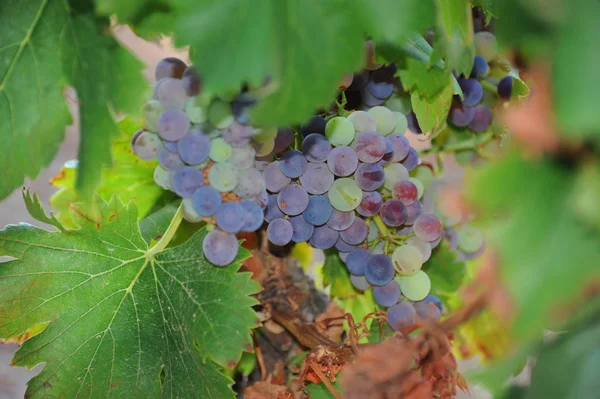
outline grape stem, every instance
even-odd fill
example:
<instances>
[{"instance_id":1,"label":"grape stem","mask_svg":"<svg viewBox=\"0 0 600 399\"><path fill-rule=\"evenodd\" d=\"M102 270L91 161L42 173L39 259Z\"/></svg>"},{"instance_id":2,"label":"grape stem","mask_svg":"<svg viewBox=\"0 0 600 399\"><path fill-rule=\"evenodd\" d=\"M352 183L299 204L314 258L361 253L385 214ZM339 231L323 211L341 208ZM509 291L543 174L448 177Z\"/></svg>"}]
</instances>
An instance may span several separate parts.
<instances>
[{"instance_id":1,"label":"grape stem","mask_svg":"<svg viewBox=\"0 0 600 399\"><path fill-rule=\"evenodd\" d=\"M147 256L152 257L164 250L172 240L183 218L183 203L181 203L178 208L171 221L167 229L157 243L147 251Z\"/></svg>"},{"instance_id":2,"label":"grape stem","mask_svg":"<svg viewBox=\"0 0 600 399\"><path fill-rule=\"evenodd\" d=\"M376 215L372 218L375 223L378 229L384 238L387 238L390 234L387 228L383 222L380 216L381 215Z\"/></svg>"},{"instance_id":3,"label":"grape stem","mask_svg":"<svg viewBox=\"0 0 600 399\"><path fill-rule=\"evenodd\" d=\"M421 152L421 155L425 155L433 153L448 152L457 152L467 150L476 150L478 146L486 144L493 140L495 136L493 132L489 132L484 134L479 137L475 137L461 142L446 145L434 146Z\"/></svg>"}]
</instances>

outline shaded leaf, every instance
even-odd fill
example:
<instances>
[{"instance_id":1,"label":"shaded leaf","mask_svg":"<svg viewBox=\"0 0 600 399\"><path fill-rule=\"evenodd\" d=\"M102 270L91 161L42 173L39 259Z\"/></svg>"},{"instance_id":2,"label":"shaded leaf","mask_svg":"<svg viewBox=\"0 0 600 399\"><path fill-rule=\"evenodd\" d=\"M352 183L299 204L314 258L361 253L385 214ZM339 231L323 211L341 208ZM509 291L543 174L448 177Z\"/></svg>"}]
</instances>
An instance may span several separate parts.
<instances>
[{"instance_id":1,"label":"shaded leaf","mask_svg":"<svg viewBox=\"0 0 600 399\"><path fill-rule=\"evenodd\" d=\"M446 297L456 293L462 285L466 274L466 268L464 263L456 260L456 254L450 250L446 241L442 240L438 247L434 249L430 258L423 266L423 270L427 273L431 281L431 285L432 289L431 293L439 297Z\"/></svg>"},{"instance_id":2,"label":"shaded leaf","mask_svg":"<svg viewBox=\"0 0 600 399\"><path fill-rule=\"evenodd\" d=\"M326 252L326 256L323 268L323 282L324 286L331 286L330 291L330 297L346 298L355 295L357 292L352 285L349 272L336 251L331 250Z\"/></svg>"},{"instance_id":3,"label":"shaded leaf","mask_svg":"<svg viewBox=\"0 0 600 399\"><path fill-rule=\"evenodd\" d=\"M429 101L433 101L448 85L452 85L452 74L447 70L439 67L435 65L431 66L423 62L410 58L406 61L406 69L397 72L402 81L404 88L411 92L418 91L420 95Z\"/></svg>"},{"instance_id":4,"label":"shaded leaf","mask_svg":"<svg viewBox=\"0 0 600 399\"><path fill-rule=\"evenodd\" d=\"M449 81L445 88L434 97L430 102L423 96L419 90L416 90L411 93L411 102L420 126L423 132L427 132L443 125L448 115L452 101L454 90L453 84Z\"/></svg>"},{"instance_id":5,"label":"shaded leaf","mask_svg":"<svg viewBox=\"0 0 600 399\"><path fill-rule=\"evenodd\" d=\"M53 213L47 214L46 213L40 200L37 194L32 194L29 190L23 189L22 193L26 208L30 215L40 222L48 224L53 226L59 230L63 230L64 229Z\"/></svg>"},{"instance_id":6,"label":"shaded leaf","mask_svg":"<svg viewBox=\"0 0 600 399\"><path fill-rule=\"evenodd\" d=\"M405 0L401 1L393 0L381 0L375 4L368 0L361 0L364 4L364 11L367 16L368 26L368 31L376 41L386 42L398 45L403 44L413 33L422 33L427 29L434 24L435 14L435 8L433 0Z\"/></svg>"},{"instance_id":7,"label":"shaded leaf","mask_svg":"<svg viewBox=\"0 0 600 399\"><path fill-rule=\"evenodd\" d=\"M436 0L438 25L439 29L436 32L436 49L442 56L446 55L446 64L449 69L455 69L458 74L470 75L473 66L473 62L475 54L473 26L471 6L470 2L466 1L442 0Z\"/></svg>"}]
</instances>

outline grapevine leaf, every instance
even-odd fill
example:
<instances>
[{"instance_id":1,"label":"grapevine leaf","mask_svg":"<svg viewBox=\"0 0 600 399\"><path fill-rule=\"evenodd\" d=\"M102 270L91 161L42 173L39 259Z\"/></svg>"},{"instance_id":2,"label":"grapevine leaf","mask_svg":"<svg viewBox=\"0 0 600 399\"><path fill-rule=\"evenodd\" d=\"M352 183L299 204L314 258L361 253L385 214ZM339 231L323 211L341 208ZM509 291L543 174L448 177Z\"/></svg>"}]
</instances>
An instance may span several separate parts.
<instances>
[{"instance_id":1,"label":"grapevine leaf","mask_svg":"<svg viewBox=\"0 0 600 399\"><path fill-rule=\"evenodd\" d=\"M455 69L458 74L469 75L473 67L473 60L475 55L473 26L471 6L469 2L445 0L437 0L437 9L439 32L436 42L436 49L442 55L446 55L446 64L449 69Z\"/></svg>"},{"instance_id":2,"label":"grapevine leaf","mask_svg":"<svg viewBox=\"0 0 600 399\"><path fill-rule=\"evenodd\" d=\"M201 2L188 0L179 2L177 10L180 19L176 29L178 45L190 44L192 59L203 75L206 89L217 93L237 90L244 81L255 87L262 85L268 76L272 79L268 88L271 92L257 105L253 115L256 123L279 125L302 121L319 107L328 105L334 96L338 82L344 75L359 68L363 60L363 31L360 26L362 18L353 2L346 0L269 0L261 1L241 0L207 0Z\"/></svg>"},{"instance_id":3,"label":"grapevine leaf","mask_svg":"<svg viewBox=\"0 0 600 399\"><path fill-rule=\"evenodd\" d=\"M306 388L310 394L309 397L312 399L335 399L334 395L328 388L325 384L321 382L322 383L316 384L309 384ZM339 384L339 379L342 373L338 373L336 377L336 381L331 383L335 389L339 392L341 392L341 388Z\"/></svg>"},{"instance_id":4,"label":"grapevine leaf","mask_svg":"<svg viewBox=\"0 0 600 399\"><path fill-rule=\"evenodd\" d=\"M136 34L148 39L156 38L163 34L167 35L172 32L175 20L175 16L173 12L173 8L170 0L95 0L96 8L96 13L109 17L115 15L120 23L130 25Z\"/></svg>"},{"instance_id":5,"label":"grapevine leaf","mask_svg":"<svg viewBox=\"0 0 600 399\"><path fill-rule=\"evenodd\" d=\"M386 320L382 320L381 323L377 320L373 320L369 329L369 334L368 341L371 343L375 343L380 342L385 339L392 337L395 333L395 332Z\"/></svg>"},{"instance_id":6,"label":"grapevine leaf","mask_svg":"<svg viewBox=\"0 0 600 399\"><path fill-rule=\"evenodd\" d=\"M365 4L364 11L368 18L368 30L375 40L395 44L401 44L407 40L410 36L416 32L423 32L428 28L434 24L435 12L435 8L433 0L406 0L402 1L392 0L385 0L379 1L376 5L368 0L362 0Z\"/></svg>"},{"instance_id":7,"label":"grapevine leaf","mask_svg":"<svg viewBox=\"0 0 600 399\"><path fill-rule=\"evenodd\" d=\"M492 18L499 18L499 11L498 0L473 0L473 6L480 7L483 11L486 17L486 24L490 22Z\"/></svg>"},{"instance_id":8,"label":"grapevine leaf","mask_svg":"<svg viewBox=\"0 0 600 399\"><path fill-rule=\"evenodd\" d=\"M345 298L356 295L356 291L351 282L349 273L346 267L342 262L337 252L333 251L327 251L325 261L323 268L323 282L324 286L331 286L331 290L330 293L331 297Z\"/></svg>"},{"instance_id":9,"label":"grapevine leaf","mask_svg":"<svg viewBox=\"0 0 600 399\"><path fill-rule=\"evenodd\" d=\"M452 81L449 81L446 87L434 97L431 102L422 96L418 90L411 93L411 102L419 123L419 125L424 132L429 131L437 127L442 126L448 115L452 101L454 90Z\"/></svg>"},{"instance_id":10,"label":"grapevine leaf","mask_svg":"<svg viewBox=\"0 0 600 399\"><path fill-rule=\"evenodd\" d=\"M418 90L421 96L423 96L426 100L431 101L452 83L452 74L446 69L435 66L430 66L426 63L408 57L405 70L401 70L397 73L401 79L405 89L411 92Z\"/></svg>"},{"instance_id":11,"label":"grapevine leaf","mask_svg":"<svg viewBox=\"0 0 600 399\"><path fill-rule=\"evenodd\" d=\"M110 202L101 204L99 221L81 219L81 229L62 232L50 232L28 225L12 225L0 232L0 256L10 256L16 259L0 265L0 338L16 337L36 325L47 323L47 327L40 333L24 342L12 361L14 365L30 367L45 363L44 369L28 383L27 397L129 397L136 396L215 397L222 398L234 396L228 385L233 382L219 372L219 367L234 366L244 349L251 347L250 331L256 324L256 316L250 307L257 302L249 296L259 289L246 273L237 273L241 260L249 254L244 250L233 264L224 268L214 267L203 257L201 244L206 231L201 230L184 244L162 251L149 249L139 231L137 211L132 203L126 206L114 197Z\"/></svg>"},{"instance_id":12,"label":"grapevine leaf","mask_svg":"<svg viewBox=\"0 0 600 399\"><path fill-rule=\"evenodd\" d=\"M466 273L465 264L456 260L456 254L450 250L447 242L443 240L436 249L434 249L430 258L422 268L428 275L431 281L432 294L443 297L456 293L461 286Z\"/></svg>"},{"instance_id":13,"label":"grapevine leaf","mask_svg":"<svg viewBox=\"0 0 600 399\"><path fill-rule=\"evenodd\" d=\"M158 240L165 231L170 223L177 210L178 204L176 203L170 203L147 216L147 217L140 221L140 229L142 236L146 242L150 244L154 240Z\"/></svg>"},{"instance_id":14,"label":"grapevine leaf","mask_svg":"<svg viewBox=\"0 0 600 399\"><path fill-rule=\"evenodd\" d=\"M28 211L30 215L40 222L48 224L53 226L59 230L63 230L64 228L53 213L47 215L39 198L38 194L32 194L29 190L23 189L22 193L25 204Z\"/></svg>"},{"instance_id":15,"label":"grapevine leaf","mask_svg":"<svg viewBox=\"0 0 600 399\"><path fill-rule=\"evenodd\" d=\"M125 201L135 200L137 205L140 218L145 216L164 192L156 184L153 176L157 161L142 161L131 151L130 140L133 133L140 127L136 122L126 118L118 123L119 132L111 141L111 151L112 165L101 167L101 179L99 184L96 188L96 194L107 202L113 195L117 194ZM50 199L51 206L58 211L57 218L68 227L74 227L73 215L68 211L72 204L82 202L82 199L75 187L76 183L77 162L68 162L51 181L54 186L60 188Z\"/></svg>"}]
</instances>

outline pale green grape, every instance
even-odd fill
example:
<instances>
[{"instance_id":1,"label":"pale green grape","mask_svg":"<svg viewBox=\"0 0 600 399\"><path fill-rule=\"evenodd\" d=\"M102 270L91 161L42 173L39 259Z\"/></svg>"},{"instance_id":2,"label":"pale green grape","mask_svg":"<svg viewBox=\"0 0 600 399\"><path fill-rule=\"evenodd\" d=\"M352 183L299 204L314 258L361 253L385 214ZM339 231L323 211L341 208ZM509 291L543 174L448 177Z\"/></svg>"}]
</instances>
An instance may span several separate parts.
<instances>
[{"instance_id":1,"label":"pale green grape","mask_svg":"<svg viewBox=\"0 0 600 399\"><path fill-rule=\"evenodd\" d=\"M463 251L469 253L475 252L480 249L483 244L483 236L481 232L477 229L473 227L469 226L463 226L458 232L458 247Z\"/></svg>"},{"instance_id":2,"label":"pale green grape","mask_svg":"<svg viewBox=\"0 0 600 399\"><path fill-rule=\"evenodd\" d=\"M331 205L336 209L343 212L351 211L357 208L362 200L362 191L358 186L354 179L350 178L342 178L334 181L334 182L328 193L328 195Z\"/></svg>"},{"instance_id":3,"label":"pale green grape","mask_svg":"<svg viewBox=\"0 0 600 399\"><path fill-rule=\"evenodd\" d=\"M237 168L231 164L227 162L220 162L214 164L210 169L208 176L209 182L215 189L221 192L226 192L233 191L237 183L237 174L238 176Z\"/></svg>"},{"instance_id":4,"label":"pale green grape","mask_svg":"<svg viewBox=\"0 0 600 399\"><path fill-rule=\"evenodd\" d=\"M414 275L397 277L396 280L400 286L402 294L409 300L414 301L421 301L429 294L431 287L431 282L427 274L423 271L419 269Z\"/></svg>"},{"instance_id":5,"label":"pale green grape","mask_svg":"<svg viewBox=\"0 0 600 399\"><path fill-rule=\"evenodd\" d=\"M411 182L416 186L418 194L416 199L420 199L422 196L424 192L424 187L422 182L419 179L412 177L408 179Z\"/></svg>"},{"instance_id":6,"label":"pale green grape","mask_svg":"<svg viewBox=\"0 0 600 399\"><path fill-rule=\"evenodd\" d=\"M158 165L154 171L154 180L157 185L162 188L166 190L172 190L171 183L170 179L171 179L172 172L169 171L162 167L163 166Z\"/></svg>"},{"instance_id":7,"label":"pale green grape","mask_svg":"<svg viewBox=\"0 0 600 399\"><path fill-rule=\"evenodd\" d=\"M407 169L403 165L399 163L392 163L384 167L385 174L384 183L385 188L391 191L396 183L400 181L407 180L409 177L409 173Z\"/></svg>"},{"instance_id":8,"label":"pale green grape","mask_svg":"<svg viewBox=\"0 0 600 399\"><path fill-rule=\"evenodd\" d=\"M273 151L275 144L275 139L271 139L258 144L260 144L256 151L256 156L260 157L265 156L269 154Z\"/></svg>"},{"instance_id":9,"label":"pale green grape","mask_svg":"<svg viewBox=\"0 0 600 399\"><path fill-rule=\"evenodd\" d=\"M368 113L376 120L377 132L383 135L391 134L394 130L396 125L396 116L388 108L381 106L376 106L368 110Z\"/></svg>"},{"instance_id":10,"label":"pale green grape","mask_svg":"<svg viewBox=\"0 0 600 399\"><path fill-rule=\"evenodd\" d=\"M278 129L274 127L275 128L262 128L256 131L256 132L252 137L256 142L263 143L272 140L274 140L277 135Z\"/></svg>"},{"instance_id":11,"label":"pale green grape","mask_svg":"<svg viewBox=\"0 0 600 399\"><path fill-rule=\"evenodd\" d=\"M497 40L493 34L486 31L475 33L474 38L476 54L481 56L485 58L488 62L493 60L496 58L498 51L498 47Z\"/></svg>"},{"instance_id":12,"label":"pale green grape","mask_svg":"<svg viewBox=\"0 0 600 399\"><path fill-rule=\"evenodd\" d=\"M392 95L384 104L387 108L395 112L400 112L405 115L409 113L412 109L410 100L410 96L404 96Z\"/></svg>"},{"instance_id":13,"label":"pale green grape","mask_svg":"<svg viewBox=\"0 0 600 399\"><path fill-rule=\"evenodd\" d=\"M152 132L158 132L157 122L159 117L165 109L158 100L151 100L145 103L142 110L144 118L144 125L146 129Z\"/></svg>"},{"instance_id":14,"label":"pale green grape","mask_svg":"<svg viewBox=\"0 0 600 399\"><path fill-rule=\"evenodd\" d=\"M356 133L361 133L367 131L376 131L376 122L374 118L369 114L365 111L358 110L360 111L354 111L346 118L353 123Z\"/></svg>"},{"instance_id":15,"label":"pale green grape","mask_svg":"<svg viewBox=\"0 0 600 399\"><path fill-rule=\"evenodd\" d=\"M232 153L232 147L222 138L216 138L211 141L211 146L209 155L210 159L216 162L223 162L229 159Z\"/></svg>"},{"instance_id":16,"label":"pale green grape","mask_svg":"<svg viewBox=\"0 0 600 399\"><path fill-rule=\"evenodd\" d=\"M420 251L422 258L422 262L424 263L428 261L431 255L432 251L431 245L427 242L422 240L415 236L413 236L406 240L406 244L414 247Z\"/></svg>"},{"instance_id":17,"label":"pale green grape","mask_svg":"<svg viewBox=\"0 0 600 399\"><path fill-rule=\"evenodd\" d=\"M408 128L408 122L406 117L403 113L399 112L393 112L393 113L396 118L396 125L392 133L402 134L406 134L405 133Z\"/></svg>"},{"instance_id":18,"label":"pale green grape","mask_svg":"<svg viewBox=\"0 0 600 399\"><path fill-rule=\"evenodd\" d=\"M183 218L187 221L191 223L198 223L202 221L203 220L203 216L199 215L194 208L192 204L192 198L185 198L182 200L183 208Z\"/></svg>"},{"instance_id":19,"label":"pale green grape","mask_svg":"<svg viewBox=\"0 0 600 399\"><path fill-rule=\"evenodd\" d=\"M426 165L418 165L412 172L413 177L420 180L426 190L429 185L435 178L432 169Z\"/></svg>"},{"instance_id":20,"label":"pale green grape","mask_svg":"<svg viewBox=\"0 0 600 399\"><path fill-rule=\"evenodd\" d=\"M196 103L196 98L191 96L186 102L185 107L185 111L189 119L193 123L202 123L206 121L207 117L205 109Z\"/></svg>"},{"instance_id":21,"label":"pale green grape","mask_svg":"<svg viewBox=\"0 0 600 399\"><path fill-rule=\"evenodd\" d=\"M230 104L222 101L215 101L209 106L208 113L208 119L211 124L220 129L224 129L232 124L234 120L234 118Z\"/></svg>"},{"instance_id":22,"label":"pale green grape","mask_svg":"<svg viewBox=\"0 0 600 399\"><path fill-rule=\"evenodd\" d=\"M421 252L415 247L411 245L403 245L396 248L393 253L391 258L395 268L399 273L406 275L412 275L419 271L422 265L423 261Z\"/></svg>"},{"instance_id":23,"label":"pale green grape","mask_svg":"<svg viewBox=\"0 0 600 399\"><path fill-rule=\"evenodd\" d=\"M334 117L327 122L325 130L325 134L333 146L342 146L349 145L354 138L355 130L354 126L352 122L346 118L342 117Z\"/></svg>"}]
</instances>

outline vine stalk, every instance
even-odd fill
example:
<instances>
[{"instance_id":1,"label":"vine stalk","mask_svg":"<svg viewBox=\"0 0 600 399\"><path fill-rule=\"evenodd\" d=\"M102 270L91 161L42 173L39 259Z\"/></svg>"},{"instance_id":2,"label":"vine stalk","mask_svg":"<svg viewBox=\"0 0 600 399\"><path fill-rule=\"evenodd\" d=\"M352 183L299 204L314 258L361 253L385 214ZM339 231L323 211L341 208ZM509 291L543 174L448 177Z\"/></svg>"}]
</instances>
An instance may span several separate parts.
<instances>
[{"instance_id":1,"label":"vine stalk","mask_svg":"<svg viewBox=\"0 0 600 399\"><path fill-rule=\"evenodd\" d=\"M166 248L173 238L177 230L183 219L183 203L181 203L177 209L167 229L157 243L147 251L147 256L152 257Z\"/></svg>"}]
</instances>

